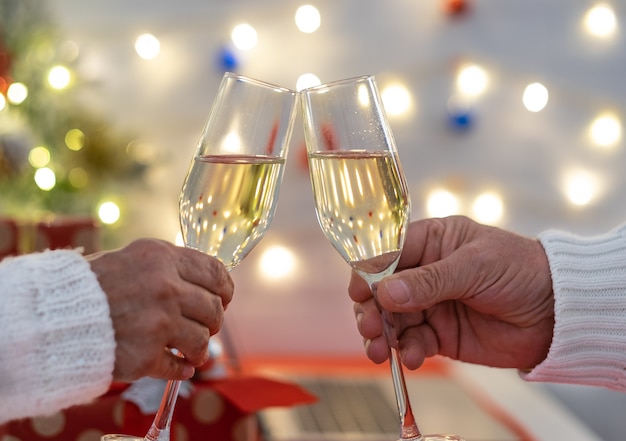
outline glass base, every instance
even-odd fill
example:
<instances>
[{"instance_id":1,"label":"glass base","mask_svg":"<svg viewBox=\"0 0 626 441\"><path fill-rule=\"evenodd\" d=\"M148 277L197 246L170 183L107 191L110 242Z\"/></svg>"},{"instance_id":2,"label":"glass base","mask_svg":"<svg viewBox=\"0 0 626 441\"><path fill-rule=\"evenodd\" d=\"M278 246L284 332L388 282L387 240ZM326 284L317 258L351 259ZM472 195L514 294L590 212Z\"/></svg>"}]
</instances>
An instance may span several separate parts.
<instances>
[{"instance_id":1,"label":"glass base","mask_svg":"<svg viewBox=\"0 0 626 441\"><path fill-rule=\"evenodd\" d=\"M101 436L101 441L144 441L144 438L130 435L118 434L109 434Z\"/></svg>"}]
</instances>

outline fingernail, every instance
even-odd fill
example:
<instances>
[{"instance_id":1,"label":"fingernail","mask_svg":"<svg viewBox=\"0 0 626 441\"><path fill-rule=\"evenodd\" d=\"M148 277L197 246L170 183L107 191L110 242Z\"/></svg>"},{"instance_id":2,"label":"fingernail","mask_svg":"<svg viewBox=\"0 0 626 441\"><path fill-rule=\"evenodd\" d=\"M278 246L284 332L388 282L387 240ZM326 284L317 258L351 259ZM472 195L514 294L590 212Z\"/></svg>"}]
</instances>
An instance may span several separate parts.
<instances>
[{"instance_id":1,"label":"fingernail","mask_svg":"<svg viewBox=\"0 0 626 441\"><path fill-rule=\"evenodd\" d=\"M194 367L190 365L186 365L183 370L182 372L182 376L187 379L192 377L193 376L195 372L195 368Z\"/></svg>"},{"instance_id":2,"label":"fingernail","mask_svg":"<svg viewBox=\"0 0 626 441\"><path fill-rule=\"evenodd\" d=\"M393 279L386 282L385 286L388 293L391 299L397 304L403 304L409 301L410 297L410 293L408 285L401 279Z\"/></svg>"}]
</instances>

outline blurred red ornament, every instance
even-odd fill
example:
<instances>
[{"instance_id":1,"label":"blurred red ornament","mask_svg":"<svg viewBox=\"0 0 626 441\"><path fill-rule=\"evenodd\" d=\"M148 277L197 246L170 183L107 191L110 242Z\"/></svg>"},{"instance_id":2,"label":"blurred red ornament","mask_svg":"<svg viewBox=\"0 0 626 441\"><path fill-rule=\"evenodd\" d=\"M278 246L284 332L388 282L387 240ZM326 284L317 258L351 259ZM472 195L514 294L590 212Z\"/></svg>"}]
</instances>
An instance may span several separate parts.
<instances>
[{"instance_id":1,"label":"blurred red ornament","mask_svg":"<svg viewBox=\"0 0 626 441\"><path fill-rule=\"evenodd\" d=\"M459 15L467 11L468 7L466 0L444 0L444 10L450 15Z\"/></svg>"}]
</instances>

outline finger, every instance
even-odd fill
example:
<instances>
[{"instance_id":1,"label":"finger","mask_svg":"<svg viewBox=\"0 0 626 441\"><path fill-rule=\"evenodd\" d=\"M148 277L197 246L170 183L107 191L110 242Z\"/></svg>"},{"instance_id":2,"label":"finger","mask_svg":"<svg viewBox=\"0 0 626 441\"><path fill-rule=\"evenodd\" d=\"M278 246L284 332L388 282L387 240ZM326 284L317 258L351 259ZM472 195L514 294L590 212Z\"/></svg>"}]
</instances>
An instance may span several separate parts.
<instances>
[{"instance_id":1,"label":"finger","mask_svg":"<svg viewBox=\"0 0 626 441\"><path fill-rule=\"evenodd\" d=\"M451 254L448 258L427 265L402 271L385 278L377 286L377 298L382 307L387 310L397 312L404 312L421 311L443 301L461 299L472 289L476 287L478 278L477 274L482 269L476 266L476 259L472 258L471 253L460 252Z\"/></svg>"},{"instance_id":2,"label":"finger","mask_svg":"<svg viewBox=\"0 0 626 441\"><path fill-rule=\"evenodd\" d=\"M195 370L193 366L185 359L173 354L169 349L164 348L162 356L155 360L153 364L153 368L148 375L151 377L172 380L183 380L191 378L194 374Z\"/></svg>"},{"instance_id":3,"label":"finger","mask_svg":"<svg viewBox=\"0 0 626 441\"><path fill-rule=\"evenodd\" d=\"M363 303L355 303L354 308L358 331L364 338L369 339L375 338L383 334L383 323L381 315L372 298L368 301Z\"/></svg>"},{"instance_id":4,"label":"finger","mask_svg":"<svg viewBox=\"0 0 626 441\"><path fill-rule=\"evenodd\" d=\"M229 273L223 264L215 258L193 249L180 247L181 258L176 261L177 270L182 278L189 282L202 287L206 289L220 297L224 306L228 305L232 299L234 285Z\"/></svg>"},{"instance_id":5,"label":"finger","mask_svg":"<svg viewBox=\"0 0 626 441\"><path fill-rule=\"evenodd\" d=\"M375 363L380 364L386 361L389 357L390 351L389 346L386 339L382 336L372 339L367 339L365 342L365 350L367 357Z\"/></svg>"},{"instance_id":6,"label":"finger","mask_svg":"<svg viewBox=\"0 0 626 441\"><path fill-rule=\"evenodd\" d=\"M348 292L351 299L356 302L363 302L367 300L372 297L371 291L368 285L354 270L351 274L351 277L348 288Z\"/></svg>"},{"instance_id":7,"label":"finger","mask_svg":"<svg viewBox=\"0 0 626 441\"><path fill-rule=\"evenodd\" d=\"M413 370L419 368L424 362L426 357L431 357L439 353L439 346L437 338L433 330L428 324L421 325L406 329L399 339L399 344L400 356L403 364L409 369Z\"/></svg>"},{"instance_id":8,"label":"finger","mask_svg":"<svg viewBox=\"0 0 626 441\"><path fill-rule=\"evenodd\" d=\"M210 335L210 329L201 325L195 321L191 320L183 319L180 325L176 327L176 331L172 335L167 345L171 348L175 348L182 354L189 364L195 366L199 366L205 363L208 358L208 346Z\"/></svg>"},{"instance_id":9,"label":"finger","mask_svg":"<svg viewBox=\"0 0 626 441\"><path fill-rule=\"evenodd\" d=\"M223 322L224 310L225 307L222 302L222 298L206 290L195 285L190 284L187 289L181 290L180 302L181 314L188 319L193 320L210 329L212 335L218 332Z\"/></svg>"}]
</instances>

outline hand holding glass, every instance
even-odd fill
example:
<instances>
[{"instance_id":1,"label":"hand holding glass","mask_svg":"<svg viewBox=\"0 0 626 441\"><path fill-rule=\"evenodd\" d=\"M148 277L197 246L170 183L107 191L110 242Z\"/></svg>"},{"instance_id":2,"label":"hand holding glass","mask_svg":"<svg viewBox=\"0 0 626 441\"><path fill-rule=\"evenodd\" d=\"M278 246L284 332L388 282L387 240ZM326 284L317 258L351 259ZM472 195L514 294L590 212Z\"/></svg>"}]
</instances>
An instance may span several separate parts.
<instances>
[{"instance_id":1,"label":"hand holding glass","mask_svg":"<svg viewBox=\"0 0 626 441\"><path fill-rule=\"evenodd\" d=\"M230 270L240 263L257 244L268 229L274 215L296 112L297 92L231 73L225 73L186 176L179 199L180 224L185 245L216 257ZM146 436L142 438L125 435L104 435L101 441L168 441L170 437L170 426L180 381L168 381L160 408Z\"/></svg>"},{"instance_id":2,"label":"hand holding glass","mask_svg":"<svg viewBox=\"0 0 626 441\"><path fill-rule=\"evenodd\" d=\"M386 118L374 77L364 76L313 87L302 91L303 120L312 187L318 221L326 237L345 260L369 285L375 299L377 282L395 270L401 253L409 220L410 206L409 195L391 131ZM411 408L398 351L398 343L391 314L381 309L385 335L390 347L390 362L400 422L400 440L423 441L463 441L459 437L451 435L422 435L417 427Z\"/></svg>"}]
</instances>

